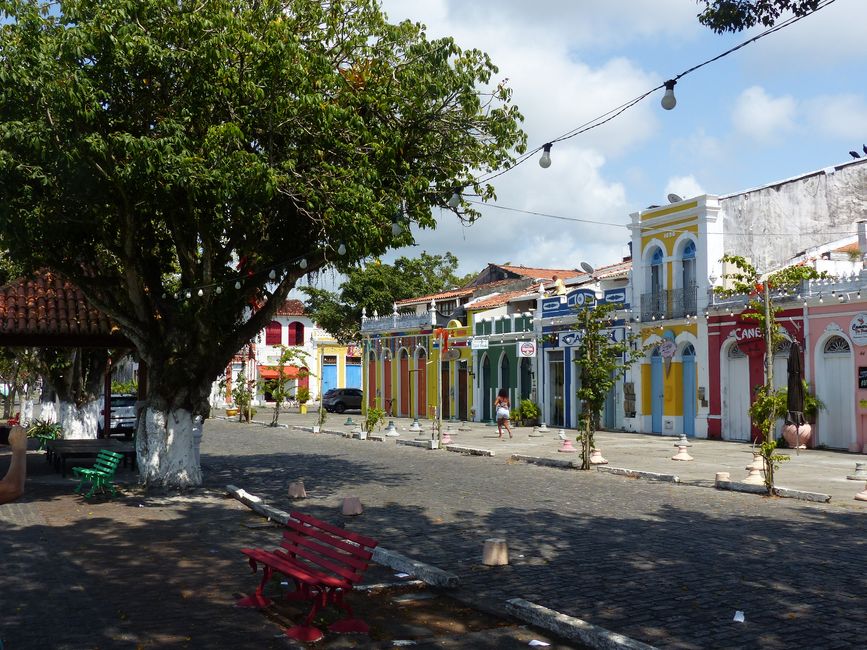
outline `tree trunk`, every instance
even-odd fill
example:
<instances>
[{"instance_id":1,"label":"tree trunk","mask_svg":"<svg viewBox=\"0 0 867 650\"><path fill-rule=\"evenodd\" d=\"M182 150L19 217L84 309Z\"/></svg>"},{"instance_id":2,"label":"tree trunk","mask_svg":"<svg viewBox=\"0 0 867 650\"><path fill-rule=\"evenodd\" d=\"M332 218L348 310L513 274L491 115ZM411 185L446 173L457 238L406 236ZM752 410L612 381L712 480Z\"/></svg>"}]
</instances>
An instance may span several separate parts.
<instances>
[{"instance_id":1,"label":"tree trunk","mask_svg":"<svg viewBox=\"0 0 867 650\"><path fill-rule=\"evenodd\" d=\"M58 418L56 400L56 392L49 382L45 381L42 390L40 398L40 411L39 418L44 421L57 422Z\"/></svg>"},{"instance_id":2,"label":"tree trunk","mask_svg":"<svg viewBox=\"0 0 867 650\"><path fill-rule=\"evenodd\" d=\"M145 486L173 489L181 489L201 485L202 481L201 469L195 454L195 442L193 434L194 415L190 409L178 408L167 409L156 406L152 399L145 404L138 419L136 439L136 448L140 477Z\"/></svg>"},{"instance_id":3,"label":"tree trunk","mask_svg":"<svg viewBox=\"0 0 867 650\"><path fill-rule=\"evenodd\" d=\"M98 404L96 400L87 402L78 408L73 402L59 401L59 421L63 429L63 439L96 439L98 414Z\"/></svg>"}]
</instances>

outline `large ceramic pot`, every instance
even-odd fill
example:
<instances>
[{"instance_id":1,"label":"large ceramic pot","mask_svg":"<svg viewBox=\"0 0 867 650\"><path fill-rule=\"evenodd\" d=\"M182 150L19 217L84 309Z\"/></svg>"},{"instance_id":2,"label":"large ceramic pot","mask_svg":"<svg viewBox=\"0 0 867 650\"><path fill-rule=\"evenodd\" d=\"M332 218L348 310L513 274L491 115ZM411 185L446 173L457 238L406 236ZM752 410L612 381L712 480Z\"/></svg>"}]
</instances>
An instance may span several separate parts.
<instances>
[{"instance_id":1,"label":"large ceramic pot","mask_svg":"<svg viewBox=\"0 0 867 650\"><path fill-rule=\"evenodd\" d=\"M808 423L800 426L793 424L786 424L783 428L782 434L787 443L790 448L805 449L811 435L811 427Z\"/></svg>"}]
</instances>

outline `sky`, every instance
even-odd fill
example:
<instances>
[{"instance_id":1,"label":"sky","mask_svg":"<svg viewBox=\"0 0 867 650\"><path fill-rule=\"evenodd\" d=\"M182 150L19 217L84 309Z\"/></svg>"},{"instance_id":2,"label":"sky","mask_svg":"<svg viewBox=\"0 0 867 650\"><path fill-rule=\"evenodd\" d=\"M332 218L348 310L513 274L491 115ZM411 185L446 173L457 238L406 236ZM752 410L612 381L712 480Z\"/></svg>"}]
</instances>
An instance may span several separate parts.
<instances>
[{"instance_id":1,"label":"sky","mask_svg":"<svg viewBox=\"0 0 867 650\"><path fill-rule=\"evenodd\" d=\"M381 259L453 252L459 259L458 275L479 271L489 262L572 269L584 261L598 268L619 261L628 251L630 213L664 203L669 192L685 198L702 194L722 195L756 187L850 160L849 150L860 151L867 138L867 1L837 0L820 11L683 77L674 89L678 105L669 112L660 107L661 89L607 124L554 146L551 167L542 170L535 158L494 180L498 201L480 209L484 217L470 227L462 227L452 213L441 212L436 231L412 230L418 246L394 251ZM717 35L697 22L699 6L694 0L382 0L383 8L392 22L408 19L426 24L428 37L453 36L460 47L481 49L488 53L513 91L513 100L525 117L523 125L531 150L597 117L761 32L760 28L732 35ZM327 285L337 280L326 272L318 281ZM548 218L513 210L542 213L567 219Z\"/></svg>"}]
</instances>

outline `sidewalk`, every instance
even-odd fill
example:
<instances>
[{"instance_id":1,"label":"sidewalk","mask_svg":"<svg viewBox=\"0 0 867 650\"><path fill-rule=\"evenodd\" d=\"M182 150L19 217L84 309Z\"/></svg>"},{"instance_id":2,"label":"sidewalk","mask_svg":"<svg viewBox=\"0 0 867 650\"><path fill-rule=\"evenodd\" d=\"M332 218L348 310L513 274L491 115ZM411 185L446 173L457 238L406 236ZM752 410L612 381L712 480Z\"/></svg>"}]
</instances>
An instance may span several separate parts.
<instances>
[{"instance_id":1,"label":"sidewalk","mask_svg":"<svg viewBox=\"0 0 867 650\"><path fill-rule=\"evenodd\" d=\"M681 483L714 488L716 472L729 472L731 481L740 482L748 475L746 467L753 459L751 443L690 438L688 452L694 461L677 461L670 459L679 450L674 446L677 436L598 431L595 436L595 444L608 462L605 468L620 468L677 477ZM865 481L846 479L855 472L856 462L867 462L867 455L839 451L782 449L779 453L791 456L776 473L776 487L831 496L829 506L867 510L867 502L854 500L854 495L865 489ZM451 447L467 447L491 452L498 457L516 455L566 462L580 463L580 453L559 453L561 441L556 427L543 434L531 427L513 427L513 439L498 440L497 426L477 423L443 422L443 433L448 432L453 442ZM419 421L423 431L417 434L409 430L414 420L405 418L390 418L401 436L395 438L385 437L386 444L393 440L431 439L431 421ZM347 433L356 427L344 425L348 417L358 424L362 415L351 414L329 414L323 427L324 432ZM316 413L303 415L288 413L281 416L281 423L293 426L312 427L316 422ZM564 429L564 433L577 449L576 429Z\"/></svg>"}]
</instances>

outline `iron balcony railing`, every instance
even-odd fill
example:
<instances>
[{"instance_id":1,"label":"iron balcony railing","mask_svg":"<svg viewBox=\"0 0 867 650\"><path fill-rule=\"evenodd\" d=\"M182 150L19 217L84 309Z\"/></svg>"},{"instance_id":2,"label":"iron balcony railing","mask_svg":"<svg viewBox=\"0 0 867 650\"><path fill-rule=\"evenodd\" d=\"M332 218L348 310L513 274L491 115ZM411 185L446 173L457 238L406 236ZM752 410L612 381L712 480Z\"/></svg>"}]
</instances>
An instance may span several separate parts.
<instances>
[{"instance_id":1,"label":"iron balcony railing","mask_svg":"<svg viewBox=\"0 0 867 650\"><path fill-rule=\"evenodd\" d=\"M688 315L695 316L697 308L697 286L693 285L683 288L646 293L641 296L641 317L642 321L683 318Z\"/></svg>"}]
</instances>

